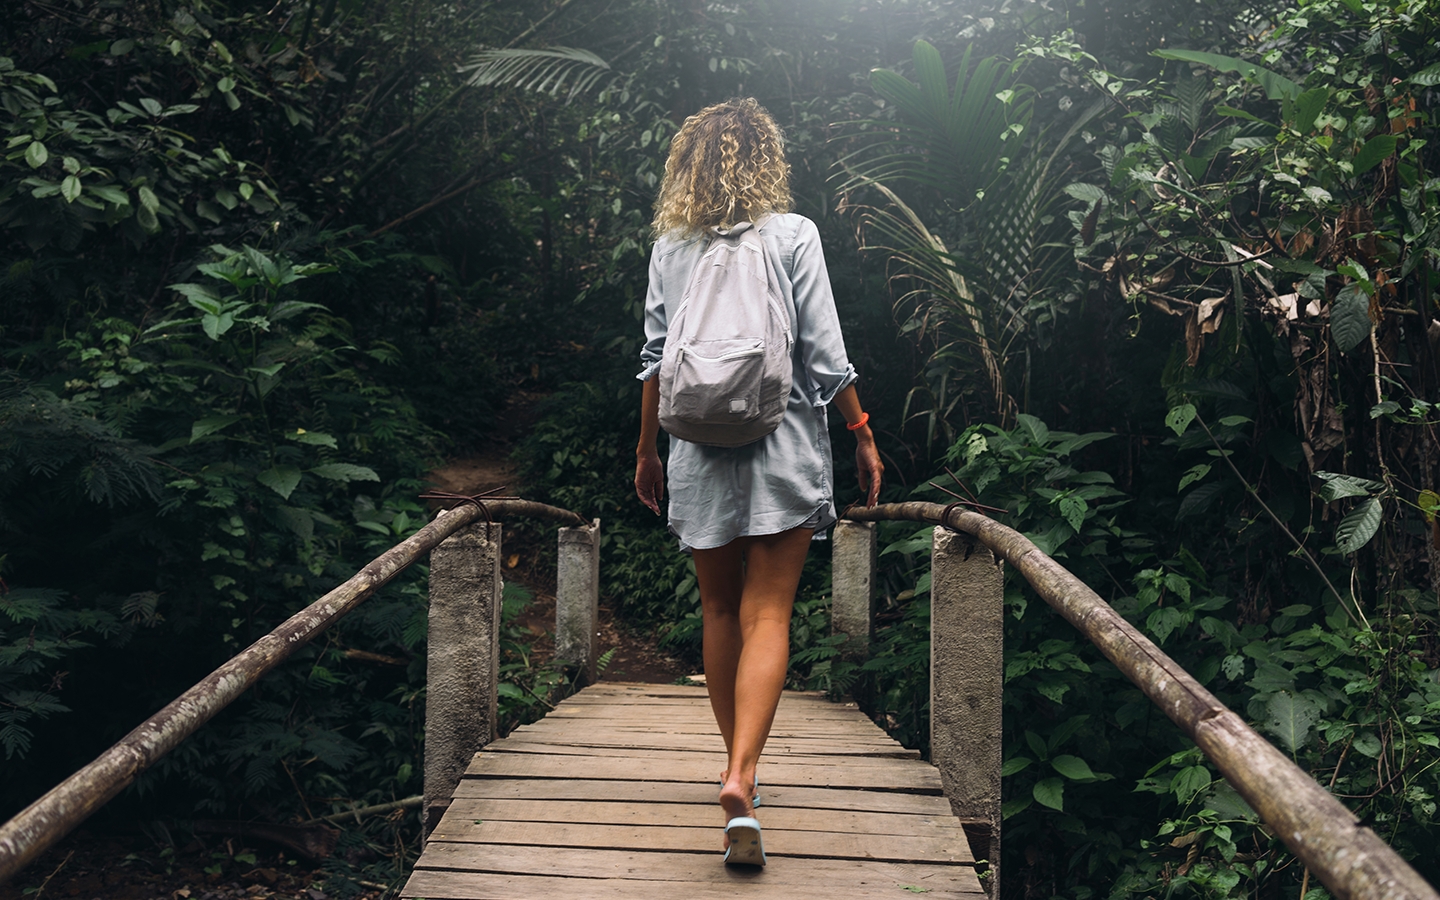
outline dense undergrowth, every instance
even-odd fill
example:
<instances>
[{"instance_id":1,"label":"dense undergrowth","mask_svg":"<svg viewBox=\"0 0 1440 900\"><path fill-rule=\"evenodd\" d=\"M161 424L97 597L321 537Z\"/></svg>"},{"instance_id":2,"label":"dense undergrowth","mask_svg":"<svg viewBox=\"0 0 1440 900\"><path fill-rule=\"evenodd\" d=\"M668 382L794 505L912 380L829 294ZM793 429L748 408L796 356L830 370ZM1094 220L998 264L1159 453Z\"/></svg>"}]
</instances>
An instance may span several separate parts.
<instances>
[{"instance_id":1,"label":"dense undergrowth","mask_svg":"<svg viewBox=\"0 0 1440 900\"><path fill-rule=\"evenodd\" d=\"M787 128L798 208L821 227L843 325L889 468L885 499L941 499L952 477L1068 566L1434 879L1440 790L1440 568L1436 353L1429 334L1440 245L1431 137L1439 23L1426 3L1186 4L991 4L971 12L926 0L761 6L631 0L596 11L552 4L73 2L0 8L0 264L0 811L25 804L245 645L422 524L423 473L443 456L512 439L530 495L604 520L605 598L627 623L694 655L700 638L693 567L631 489L649 209L668 136L689 111L736 93L755 94ZM1063 622L1013 578L1006 586L1005 896L1295 897L1324 895L1175 729ZM424 700L425 567L418 565L191 738L102 815L185 826L196 817L295 822L419 792ZM792 685L854 695L907 745L924 746L928 732L928 532L883 525L879 611L870 659L844 662L828 626L828 553L812 550L793 619ZM505 600L503 721L529 721L569 688L565 671L535 663L528 632L516 625L526 593L511 585ZM398 879L415 852L416 819L400 815L345 830L335 872ZM848 433L836 427L838 502L856 499ZM485 56L519 38L522 46L584 46L600 56Z\"/></svg>"}]
</instances>

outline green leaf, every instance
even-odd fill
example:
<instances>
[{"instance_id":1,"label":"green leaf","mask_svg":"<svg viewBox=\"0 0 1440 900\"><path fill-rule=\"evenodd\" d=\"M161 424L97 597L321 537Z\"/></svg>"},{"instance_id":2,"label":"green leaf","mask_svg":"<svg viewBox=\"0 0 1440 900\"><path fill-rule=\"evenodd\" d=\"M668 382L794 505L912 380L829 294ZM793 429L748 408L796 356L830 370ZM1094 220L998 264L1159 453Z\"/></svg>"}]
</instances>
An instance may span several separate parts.
<instances>
[{"instance_id":1,"label":"green leaf","mask_svg":"<svg viewBox=\"0 0 1440 900\"><path fill-rule=\"evenodd\" d=\"M1184 433L1197 414L1195 406L1189 402L1170 409L1165 418L1165 424L1178 436Z\"/></svg>"},{"instance_id":2,"label":"green leaf","mask_svg":"<svg viewBox=\"0 0 1440 900\"><path fill-rule=\"evenodd\" d=\"M303 429L297 429L295 433L287 434L287 438L303 444L325 446L333 449L337 449L337 443L335 438L329 434L321 432L310 432Z\"/></svg>"},{"instance_id":3,"label":"green leaf","mask_svg":"<svg viewBox=\"0 0 1440 900\"><path fill-rule=\"evenodd\" d=\"M1272 695L1266 705L1267 715L1264 727L1277 737L1286 750L1293 755L1305 744L1310 730L1319 719L1320 710L1313 700L1287 691L1281 691Z\"/></svg>"},{"instance_id":4,"label":"green leaf","mask_svg":"<svg viewBox=\"0 0 1440 900\"><path fill-rule=\"evenodd\" d=\"M1353 173L1357 176L1372 169L1395 152L1398 141L1397 135L1383 134L1372 138L1366 142L1356 154L1352 161Z\"/></svg>"},{"instance_id":5,"label":"green leaf","mask_svg":"<svg viewBox=\"0 0 1440 900\"><path fill-rule=\"evenodd\" d=\"M1352 744L1353 749L1362 754L1373 759L1379 757L1383 749L1382 741L1372 732L1364 732L1356 737Z\"/></svg>"},{"instance_id":6,"label":"green leaf","mask_svg":"<svg viewBox=\"0 0 1440 900\"><path fill-rule=\"evenodd\" d=\"M1379 498L1371 498L1358 506L1339 523L1336 530L1336 545L1342 554L1354 553L1365 546L1377 532L1382 520L1382 505Z\"/></svg>"},{"instance_id":7,"label":"green leaf","mask_svg":"<svg viewBox=\"0 0 1440 900\"><path fill-rule=\"evenodd\" d=\"M35 140L27 148L24 157L26 161L31 168L38 168L44 165L48 160L49 156L48 149L41 141Z\"/></svg>"},{"instance_id":8,"label":"green leaf","mask_svg":"<svg viewBox=\"0 0 1440 900\"><path fill-rule=\"evenodd\" d=\"M89 192L107 202L120 206L128 206L130 202L128 195L121 189L113 185L86 185Z\"/></svg>"},{"instance_id":9,"label":"green leaf","mask_svg":"<svg viewBox=\"0 0 1440 900\"><path fill-rule=\"evenodd\" d=\"M60 190L61 196L65 199L67 203L72 203L81 196L82 188L80 179L74 175L68 175L62 180Z\"/></svg>"},{"instance_id":10,"label":"green leaf","mask_svg":"<svg viewBox=\"0 0 1440 900\"><path fill-rule=\"evenodd\" d=\"M1317 87L1303 93L1296 99L1295 106L1296 112L1294 126L1297 131L1302 134L1308 134L1314 127L1316 119L1325 106L1329 96L1329 88Z\"/></svg>"},{"instance_id":11,"label":"green leaf","mask_svg":"<svg viewBox=\"0 0 1440 900\"><path fill-rule=\"evenodd\" d=\"M1060 755L1051 760L1052 767L1062 775L1071 780L1085 782L1095 781L1099 779L1084 760L1071 755Z\"/></svg>"},{"instance_id":12,"label":"green leaf","mask_svg":"<svg viewBox=\"0 0 1440 900\"><path fill-rule=\"evenodd\" d=\"M1063 812L1063 801L1064 781L1059 778L1048 778L1037 783L1032 790L1032 795L1036 801L1045 806Z\"/></svg>"},{"instance_id":13,"label":"green leaf","mask_svg":"<svg viewBox=\"0 0 1440 900\"><path fill-rule=\"evenodd\" d=\"M229 331L235 323L235 315L231 312L227 311L217 314L207 313L201 317L201 323L202 329L209 338L216 340Z\"/></svg>"},{"instance_id":14,"label":"green leaf","mask_svg":"<svg viewBox=\"0 0 1440 900\"><path fill-rule=\"evenodd\" d=\"M125 38L114 41L109 48L109 55L117 57L122 56L130 52L134 47L136 43L133 39Z\"/></svg>"},{"instance_id":15,"label":"green leaf","mask_svg":"<svg viewBox=\"0 0 1440 900\"><path fill-rule=\"evenodd\" d=\"M359 481L379 481L378 473L367 467L344 463L332 463L315 467L309 470L313 474L329 480L342 482Z\"/></svg>"},{"instance_id":16,"label":"green leaf","mask_svg":"<svg viewBox=\"0 0 1440 900\"><path fill-rule=\"evenodd\" d=\"M249 367L245 370L265 377L272 378L280 372L286 364L281 362L265 366Z\"/></svg>"},{"instance_id":17,"label":"green leaf","mask_svg":"<svg viewBox=\"0 0 1440 900\"><path fill-rule=\"evenodd\" d=\"M1440 63L1435 63L1409 76L1408 80L1414 84L1427 87L1432 87L1440 84Z\"/></svg>"},{"instance_id":18,"label":"green leaf","mask_svg":"<svg viewBox=\"0 0 1440 900\"><path fill-rule=\"evenodd\" d=\"M159 101L150 97L140 98L140 104L149 115L157 117L161 114L163 107Z\"/></svg>"},{"instance_id":19,"label":"green leaf","mask_svg":"<svg viewBox=\"0 0 1440 900\"><path fill-rule=\"evenodd\" d=\"M1077 534L1081 531L1089 507L1083 499L1073 496L1067 496L1060 499L1058 505L1062 516Z\"/></svg>"},{"instance_id":20,"label":"green leaf","mask_svg":"<svg viewBox=\"0 0 1440 900\"><path fill-rule=\"evenodd\" d=\"M1340 290L1331 305L1330 314L1330 329L1337 348L1343 352L1348 352L1358 346L1368 338L1373 326L1369 314L1369 300L1358 282L1353 282Z\"/></svg>"},{"instance_id":21,"label":"green leaf","mask_svg":"<svg viewBox=\"0 0 1440 900\"><path fill-rule=\"evenodd\" d=\"M1223 72L1237 72L1243 77L1258 83L1265 91L1268 100L1279 100L1287 97L1293 99L1301 93L1299 84L1279 74L1240 59L1202 51L1167 49L1152 51L1152 55L1165 59L1181 60L1209 66Z\"/></svg>"},{"instance_id":22,"label":"green leaf","mask_svg":"<svg viewBox=\"0 0 1440 900\"><path fill-rule=\"evenodd\" d=\"M1378 481L1355 476L1323 471L1318 471L1314 474L1325 482L1317 492L1322 500L1329 502L1346 497L1365 496L1384 489L1384 484Z\"/></svg>"},{"instance_id":23,"label":"green leaf","mask_svg":"<svg viewBox=\"0 0 1440 900\"><path fill-rule=\"evenodd\" d=\"M1172 778L1170 789L1179 799L1182 804L1186 804L1197 794L1207 789L1211 785L1212 780L1209 770L1202 766L1191 766L1183 769Z\"/></svg>"},{"instance_id":24,"label":"green leaf","mask_svg":"<svg viewBox=\"0 0 1440 900\"><path fill-rule=\"evenodd\" d=\"M1013 757L1003 763L1001 770L1001 777L1007 777L1016 774L1030 766L1034 761L1027 757Z\"/></svg>"},{"instance_id":25,"label":"green leaf","mask_svg":"<svg viewBox=\"0 0 1440 900\"><path fill-rule=\"evenodd\" d=\"M222 415L203 418L193 423L191 433L190 441L193 442L199 439L220 431L240 420L240 416L230 415Z\"/></svg>"},{"instance_id":26,"label":"green leaf","mask_svg":"<svg viewBox=\"0 0 1440 900\"><path fill-rule=\"evenodd\" d=\"M1177 493L1181 492L1189 485L1205 478L1209 473L1211 469L1211 465L1202 463L1191 467L1181 479L1177 488Z\"/></svg>"},{"instance_id":27,"label":"green leaf","mask_svg":"<svg viewBox=\"0 0 1440 900\"><path fill-rule=\"evenodd\" d=\"M277 466L258 474L257 480L263 485L272 489L283 498L287 500L300 481L301 473L298 468L291 466Z\"/></svg>"},{"instance_id":28,"label":"green leaf","mask_svg":"<svg viewBox=\"0 0 1440 900\"><path fill-rule=\"evenodd\" d=\"M205 313L213 315L218 314L223 307L223 302L206 287L198 284L183 283L169 285L169 288L176 291L186 297L189 305Z\"/></svg>"},{"instance_id":29,"label":"green leaf","mask_svg":"<svg viewBox=\"0 0 1440 900\"><path fill-rule=\"evenodd\" d=\"M138 189L138 195L140 202L142 208L152 214L158 213L159 207L159 200L151 188L145 185L141 185Z\"/></svg>"}]
</instances>

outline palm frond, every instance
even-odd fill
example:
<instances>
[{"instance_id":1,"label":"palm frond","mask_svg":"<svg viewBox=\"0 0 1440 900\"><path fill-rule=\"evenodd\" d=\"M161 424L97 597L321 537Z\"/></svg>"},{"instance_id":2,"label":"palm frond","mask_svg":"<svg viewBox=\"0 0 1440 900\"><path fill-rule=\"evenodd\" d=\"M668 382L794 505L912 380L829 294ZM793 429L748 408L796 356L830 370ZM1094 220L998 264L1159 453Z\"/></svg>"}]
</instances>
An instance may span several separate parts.
<instances>
[{"instance_id":1,"label":"palm frond","mask_svg":"<svg viewBox=\"0 0 1440 900\"><path fill-rule=\"evenodd\" d=\"M918 41L914 53L917 84L890 70L878 69L871 73L872 88L901 114L898 122L866 121L852 137L857 146L841 163L863 179L882 181L905 180L935 190L960 205L966 205L1003 171L1008 139L1017 139L1011 126L1027 127L1032 113L1032 89L1017 82L1019 69L997 57L985 57L971 65L970 49L961 59L952 91L939 52L926 41ZM854 189L854 180L841 184L841 191ZM1012 96L1009 103L997 97L1008 90Z\"/></svg>"},{"instance_id":2,"label":"palm frond","mask_svg":"<svg viewBox=\"0 0 1440 900\"><path fill-rule=\"evenodd\" d=\"M890 204L886 207L869 207L862 213L870 231L885 239L878 245L871 245L866 249L885 249L904 269L904 276L918 280L924 287L908 292L899 299L901 304L918 299L917 312L920 316L919 334L938 328L941 322L931 324L928 320L937 307L953 310L956 315L936 317L958 325L979 357L1002 425L1011 420L1016 410L1015 402L1007 390L1002 363L992 346L992 337L974 291L961 269L961 265L939 236L929 229L921 217L890 188L875 181L867 185L879 192Z\"/></svg>"},{"instance_id":3,"label":"palm frond","mask_svg":"<svg viewBox=\"0 0 1440 900\"><path fill-rule=\"evenodd\" d=\"M567 101L594 87L602 79L614 74L608 63L590 51L576 48L554 47L545 49L485 49L476 54L467 65L460 67L462 73L469 72L468 86L507 86L556 96L568 85Z\"/></svg>"}]
</instances>

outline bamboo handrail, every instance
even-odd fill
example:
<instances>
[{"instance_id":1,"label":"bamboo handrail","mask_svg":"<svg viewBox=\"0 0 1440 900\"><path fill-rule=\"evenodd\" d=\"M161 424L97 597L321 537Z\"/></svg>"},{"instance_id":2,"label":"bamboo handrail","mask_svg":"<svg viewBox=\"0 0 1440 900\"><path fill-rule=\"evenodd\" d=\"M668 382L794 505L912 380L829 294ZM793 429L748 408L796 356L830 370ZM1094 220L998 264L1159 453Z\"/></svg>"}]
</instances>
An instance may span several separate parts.
<instances>
[{"instance_id":1,"label":"bamboo handrail","mask_svg":"<svg viewBox=\"0 0 1440 900\"><path fill-rule=\"evenodd\" d=\"M1440 895L1412 867L1303 770L1250 727L1081 581L1020 533L978 513L937 503L909 502L865 508L852 507L844 517L859 521L906 520L941 525L972 535L1026 578L1039 595L1087 638L1189 736L1299 860L1340 900L1440 900Z\"/></svg>"},{"instance_id":2,"label":"bamboo handrail","mask_svg":"<svg viewBox=\"0 0 1440 900\"><path fill-rule=\"evenodd\" d=\"M243 650L132 731L127 736L0 827L0 885L4 883L134 781L138 775L236 699L244 690L374 593L411 564L462 527L481 519L523 517L583 525L588 523L576 513L537 502L515 499L497 499L465 504L440 512L430 523L365 566L358 573Z\"/></svg>"}]
</instances>

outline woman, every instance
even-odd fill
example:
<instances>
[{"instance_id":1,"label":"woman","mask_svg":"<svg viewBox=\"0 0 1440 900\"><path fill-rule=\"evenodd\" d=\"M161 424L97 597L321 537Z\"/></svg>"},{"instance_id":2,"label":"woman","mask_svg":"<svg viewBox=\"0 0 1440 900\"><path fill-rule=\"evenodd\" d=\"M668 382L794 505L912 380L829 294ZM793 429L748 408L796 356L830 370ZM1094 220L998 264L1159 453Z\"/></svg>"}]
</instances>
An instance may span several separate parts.
<instances>
[{"instance_id":1,"label":"woman","mask_svg":"<svg viewBox=\"0 0 1440 900\"><path fill-rule=\"evenodd\" d=\"M653 222L658 238L651 257L645 321L642 422L635 481L638 498L658 516L665 493L665 477L657 449L660 363L666 338L667 312L675 312L712 227L756 221L793 322L793 383L783 419L774 433L739 448L711 447L671 438L669 527L694 558L703 612L703 653L709 698L729 757L719 796L726 819L726 863L765 864L759 824L754 817L755 768L770 729L787 672L790 613L810 540L836 521L826 409L834 403L856 436L858 477L868 505L876 503L883 467L853 384L856 375L846 356L818 234L813 222L793 213L781 133L771 116L751 98L713 105L688 118L672 142Z\"/></svg>"}]
</instances>

